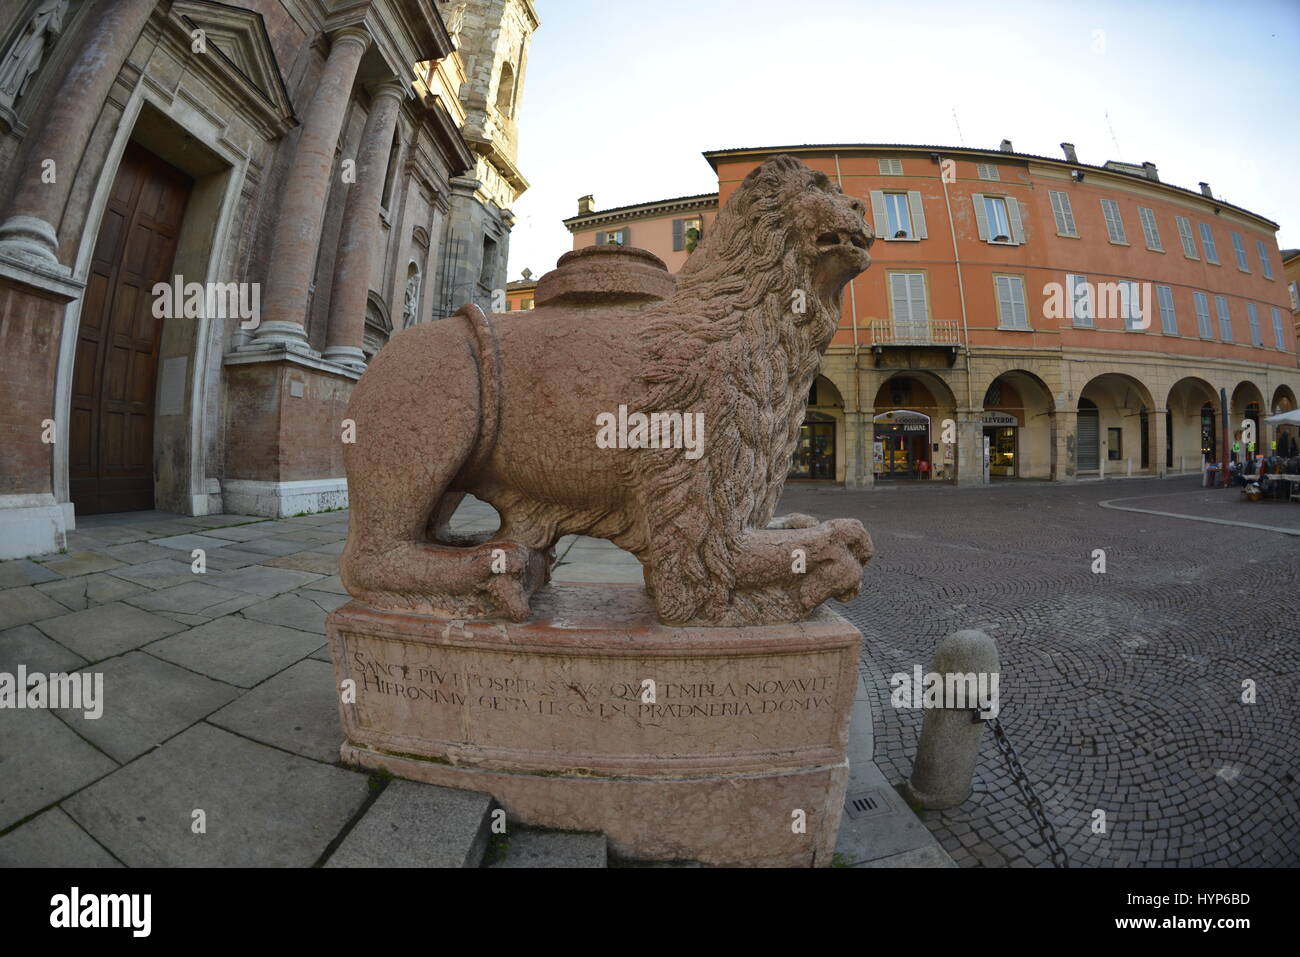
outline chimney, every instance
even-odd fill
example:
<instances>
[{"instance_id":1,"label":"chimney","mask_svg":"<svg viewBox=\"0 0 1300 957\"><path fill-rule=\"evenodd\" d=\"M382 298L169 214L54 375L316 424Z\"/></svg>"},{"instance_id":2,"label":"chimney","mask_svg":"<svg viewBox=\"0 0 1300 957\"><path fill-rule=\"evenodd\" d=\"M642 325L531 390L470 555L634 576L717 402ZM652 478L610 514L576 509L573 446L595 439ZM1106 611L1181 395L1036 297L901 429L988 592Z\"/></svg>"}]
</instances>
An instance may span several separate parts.
<instances>
[{"instance_id":1,"label":"chimney","mask_svg":"<svg viewBox=\"0 0 1300 957\"><path fill-rule=\"evenodd\" d=\"M578 198L578 215L588 215L593 212L594 198L593 194L589 194Z\"/></svg>"},{"instance_id":2,"label":"chimney","mask_svg":"<svg viewBox=\"0 0 1300 957\"><path fill-rule=\"evenodd\" d=\"M1159 182L1158 170L1155 164L1148 161L1142 163L1146 178L1153 181Z\"/></svg>"},{"instance_id":3,"label":"chimney","mask_svg":"<svg viewBox=\"0 0 1300 957\"><path fill-rule=\"evenodd\" d=\"M1002 139L999 149L1003 152L1014 152L1012 142L1008 139Z\"/></svg>"},{"instance_id":4,"label":"chimney","mask_svg":"<svg viewBox=\"0 0 1300 957\"><path fill-rule=\"evenodd\" d=\"M1207 182L1200 182L1199 185L1202 194L1207 197L1213 198L1213 195L1211 191L1210 186Z\"/></svg>"},{"instance_id":5,"label":"chimney","mask_svg":"<svg viewBox=\"0 0 1300 957\"><path fill-rule=\"evenodd\" d=\"M1060 144L1065 156L1066 161L1070 163L1078 163L1078 160L1075 145L1071 143L1065 142Z\"/></svg>"}]
</instances>

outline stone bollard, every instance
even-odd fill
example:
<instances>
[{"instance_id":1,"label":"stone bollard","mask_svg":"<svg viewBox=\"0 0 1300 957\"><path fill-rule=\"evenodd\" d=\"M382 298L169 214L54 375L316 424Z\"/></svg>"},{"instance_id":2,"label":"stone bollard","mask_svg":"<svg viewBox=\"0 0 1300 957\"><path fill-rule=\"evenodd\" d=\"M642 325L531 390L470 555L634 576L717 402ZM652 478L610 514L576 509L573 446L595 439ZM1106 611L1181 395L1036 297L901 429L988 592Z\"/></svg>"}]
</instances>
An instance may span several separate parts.
<instances>
[{"instance_id":1,"label":"stone bollard","mask_svg":"<svg viewBox=\"0 0 1300 957\"><path fill-rule=\"evenodd\" d=\"M945 698L944 706L927 710L923 722L921 736L911 778L901 789L902 797L915 809L943 809L962 804L971 794L973 776L985 722L973 720L971 708L977 707L978 701L970 701L968 708L956 709ZM952 674L993 676L999 674L999 660L996 646L992 638L979 630L964 630L952 634L939 643L931 663L930 672L940 676L948 688L947 676ZM991 684L995 700L998 686Z\"/></svg>"}]
</instances>

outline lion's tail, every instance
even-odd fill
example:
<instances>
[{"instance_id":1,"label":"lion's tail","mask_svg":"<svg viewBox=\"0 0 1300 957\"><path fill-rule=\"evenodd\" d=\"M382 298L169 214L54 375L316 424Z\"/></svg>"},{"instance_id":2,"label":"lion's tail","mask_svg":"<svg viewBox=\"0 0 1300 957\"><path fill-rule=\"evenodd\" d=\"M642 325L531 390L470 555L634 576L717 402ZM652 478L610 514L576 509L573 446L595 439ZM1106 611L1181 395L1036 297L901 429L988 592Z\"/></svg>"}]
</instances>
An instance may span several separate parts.
<instances>
[{"instance_id":1,"label":"lion's tail","mask_svg":"<svg viewBox=\"0 0 1300 957\"><path fill-rule=\"evenodd\" d=\"M464 317L474 337L479 367L480 417L479 435L472 451L461 470L462 475L471 476L481 470L495 447L500 419L501 358L499 344L490 317L477 305L470 303L461 307L455 315Z\"/></svg>"}]
</instances>

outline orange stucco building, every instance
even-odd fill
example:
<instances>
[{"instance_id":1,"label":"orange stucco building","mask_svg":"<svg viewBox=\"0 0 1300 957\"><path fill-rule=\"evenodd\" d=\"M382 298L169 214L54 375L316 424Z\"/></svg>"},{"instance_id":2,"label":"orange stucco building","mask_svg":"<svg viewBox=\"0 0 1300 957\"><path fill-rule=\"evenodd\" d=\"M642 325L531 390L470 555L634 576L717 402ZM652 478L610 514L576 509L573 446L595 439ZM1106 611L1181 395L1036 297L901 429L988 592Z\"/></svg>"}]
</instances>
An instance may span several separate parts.
<instances>
[{"instance_id":1,"label":"orange stucco building","mask_svg":"<svg viewBox=\"0 0 1300 957\"><path fill-rule=\"evenodd\" d=\"M1271 412L1294 408L1300 384L1294 322L1273 221L1214 197L1207 183L1193 191L1161 182L1154 164L1081 164L1067 143L1061 159L1016 153L1006 141L999 150L899 145L793 146L705 152L718 177L720 193L598 212L587 208L566 222L577 248L596 242L627 242L653 250L676 272L690 255L671 243L682 219L698 210L706 232L716 210L754 167L773 154L791 153L864 200L877 237L871 268L845 288L841 323L814 389L791 477L832 480L858 487L895 479L945 479L973 485L1000 478L1069 479L1198 471L1205 456L1214 461L1240 440L1243 421L1255 421L1260 452L1289 447L1294 430L1275 430L1262 421Z\"/></svg>"}]
</instances>

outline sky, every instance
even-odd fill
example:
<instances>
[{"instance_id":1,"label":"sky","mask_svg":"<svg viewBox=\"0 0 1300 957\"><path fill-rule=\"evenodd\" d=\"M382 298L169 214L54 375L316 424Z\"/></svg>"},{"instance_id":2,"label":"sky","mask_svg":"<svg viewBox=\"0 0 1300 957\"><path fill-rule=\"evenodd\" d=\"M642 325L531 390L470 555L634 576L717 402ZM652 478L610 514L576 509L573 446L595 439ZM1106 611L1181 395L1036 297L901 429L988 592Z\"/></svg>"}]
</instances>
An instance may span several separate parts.
<instances>
[{"instance_id":1,"label":"sky","mask_svg":"<svg viewBox=\"0 0 1300 957\"><path fill-rule=\"evenodd\" d=\"M701 153L711 149L829 143L916 143L996 149L1004 137L1020 152L1059 157L1061 141L1074 142L1081 162L1099 166L1109 159L1156 163L1162 181L1195 190L1206 180L1217 197L1276 221L1280 246L1300 248L1300 0L1069 2L985 2L825 0L534 0L541 24L532 41L519 115L519 165L532 187L515 203L508 278L527 268L540 277L573 243L561 220L577 214L577 197L594 193L596 210L717 190L717 180Z\"/></svg>"}]
</instances>

